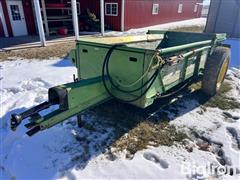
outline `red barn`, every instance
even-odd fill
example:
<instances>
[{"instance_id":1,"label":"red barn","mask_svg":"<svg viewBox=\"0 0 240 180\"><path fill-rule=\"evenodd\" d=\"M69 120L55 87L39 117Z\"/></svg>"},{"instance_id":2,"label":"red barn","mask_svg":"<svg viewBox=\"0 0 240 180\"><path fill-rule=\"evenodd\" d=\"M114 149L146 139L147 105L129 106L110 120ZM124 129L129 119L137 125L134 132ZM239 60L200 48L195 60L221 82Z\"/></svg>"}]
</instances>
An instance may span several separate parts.
<instances>
[{"instance_id":1,"label":"red barn","mask_svg":"<svg viewBox=\"0 0 240 180\"><path fill-rule=\"evenodd\" d=\"M202 8L201 4L203 0L104 0L105 8L105 22L106 26L113 30L124 31L133 28L137 28L149 26L163 23L196 18L200 17ZM0 0L0 37L5 36L16 36L36 34L36 20L32 0ZM39 0L42 7L42 13L45 30L47 34L54 32L58 32L59 28L66 27L71 34L72 28L71 5L71 0ZM96 15L95 19L99 19L100 13L100 0L77 0L79 21L80 26L84 24L84 20L89 13ZM80 27L80 30L87 30Z\"/></svg>"}]
</instances>

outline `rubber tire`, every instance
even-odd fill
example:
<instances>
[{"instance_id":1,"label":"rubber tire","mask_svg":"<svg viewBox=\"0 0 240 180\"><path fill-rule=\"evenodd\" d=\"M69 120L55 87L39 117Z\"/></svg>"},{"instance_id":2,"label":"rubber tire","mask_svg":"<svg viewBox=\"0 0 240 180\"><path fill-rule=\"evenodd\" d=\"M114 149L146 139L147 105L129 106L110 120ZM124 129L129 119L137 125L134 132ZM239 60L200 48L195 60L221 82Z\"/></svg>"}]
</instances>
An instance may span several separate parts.
<instances>
[{"instance_id":1,"label":"rubber tire","mask_svg":"<svg viewBox=\"0 0 240 180\"><path fill-rule=\"evenodd\" d=\"M213 52L207 59L204 72L202 83L202 91L206 94L210 96L214 96L219 90L220 88L221 87L217 88L217 82L220 71L225 59L228 58L230 63L230 52L229 48L223 47L217 47ZM227 69L229 65L229 63L228 62ZM225 74L223 80L224 80L226 73Z\"/></svg>"}]
</instances>

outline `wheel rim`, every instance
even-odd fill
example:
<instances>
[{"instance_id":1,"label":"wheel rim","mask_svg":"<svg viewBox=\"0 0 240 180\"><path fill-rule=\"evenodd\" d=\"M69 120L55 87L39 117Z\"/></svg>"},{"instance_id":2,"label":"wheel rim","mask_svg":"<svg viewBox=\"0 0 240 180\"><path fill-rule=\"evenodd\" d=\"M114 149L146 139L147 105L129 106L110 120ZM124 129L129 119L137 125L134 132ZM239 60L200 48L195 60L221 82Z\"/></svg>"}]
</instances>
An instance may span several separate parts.
<instances>
[{"instance_id":1,"label":"wheel rim","mask_svg":"<svg viewBox=\"0 0 240 180\"><path fill-rule=\"evenodd\" d=\"M229 60L229 58L226 58L223 63L220 70L217 81L217 89L219 89L223 81L228 68Z\"/></svg>"}]
</instances>

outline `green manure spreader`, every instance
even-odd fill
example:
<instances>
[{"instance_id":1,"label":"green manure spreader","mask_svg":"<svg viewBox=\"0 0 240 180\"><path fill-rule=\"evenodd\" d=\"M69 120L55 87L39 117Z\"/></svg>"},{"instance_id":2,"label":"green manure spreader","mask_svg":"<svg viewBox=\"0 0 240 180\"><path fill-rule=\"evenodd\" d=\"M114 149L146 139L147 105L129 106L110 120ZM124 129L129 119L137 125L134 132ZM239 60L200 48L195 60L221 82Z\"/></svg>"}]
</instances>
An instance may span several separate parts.
<instances>
[{"instance_id":1,"label":"green manure spreader","mask_svg":"<svg viewBox=\"0 0 240 180\"><path fill-rule=\"evenodd\" d=\"M26 133L30 136L40 131L51 127L71 117L76 115L89 108L100 104L113 98L125 103L129 103L140 108L145 108L152 104L155 99L169 96L186 85L190 81L202 76L202 88L203 92L210 96L214 95L219 89L225 77L227 71L230 58L229 50L221 44L226 38L225 34L186 33L182 32L158 31L152 30L145 35L117 37L84 37L79 41L76 42L76 48L68 54L77 69L77 74L73 82L50 88L48 92L48 101L42 103L26 111L19 114L13 114L11 120L11 129L15 130L25 118L30 121L24 126L30 130ZM59 108L43 116L38 113L54 105L59 105Z\"/></svg>"}]
</instances>

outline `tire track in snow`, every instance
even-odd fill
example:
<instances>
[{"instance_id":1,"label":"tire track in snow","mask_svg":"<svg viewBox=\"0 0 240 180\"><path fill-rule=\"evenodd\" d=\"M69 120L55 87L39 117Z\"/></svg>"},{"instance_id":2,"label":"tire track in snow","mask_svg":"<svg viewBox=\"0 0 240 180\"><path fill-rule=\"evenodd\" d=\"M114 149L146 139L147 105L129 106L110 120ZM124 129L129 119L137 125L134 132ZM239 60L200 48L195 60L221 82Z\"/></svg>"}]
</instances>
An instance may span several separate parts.
<instances>
[{"instance_id":1,"label":"tire track in snow","mask_svg":"<svg viewBox=\"0 0 240 180\"><path fill-rule=\"evenodd\" d=\"M36 78L26 81L21 81L17 87L7 88L6 88L2 90L1 89L4 99L1 99L0 105L3 107L2 112L7 112L15 107L20 105L21 106L27 101L24 101L22 103L21 99L29 97L33 98L34 100L33 102L39 103L45 99L46 98L42 95L44 94L47 95L47 90L51 85L40 78ZM33 105L32 101L31 103L27 103L31 106Z\"/></svg>"},{"instance_id":2,"label":"tire track in snow","mask_svg":"<svg viewBox=\"0 0 240 180\"><path fill-rule=\"evenodd\" d=\"M227 133L229 135L232 142L232 148L237 151L240 151L240 135L236 129L232 127L226 127Z\"/></svg>"},{"instance_id":3,"label":"tire track in snow","mask_svg":"<svg viewBox=\"0 0 240 180\"><path fill-rule=\"evenodd\" d=\"M169 165L167 161L159 158L156 154L149 152L145 152L143 155L143 157L147 160L152 162L160 166L162 170L168 169Z\"/></svg>"},{"instance_id":4,"label":"tire track in snow","mask_svg":"<svg viewBox=\"0 0 240 180\"><path fill-rule=\"evenodd\" d=\"M47 91L48 89L51 85L47 82L43 80L40 78L36 78L32 79L18 82L18 84L14 87L5 88L1 89L1 93L4 98L1 98L0 104L1 108L0 117L1 117L0 128L7 130L8 127L9 129L9 121L11 114L15 113L19 113L19 111L23 111L26 107L31 107L36 104L43 102L47 97Z\"/></svg>"}]
</instances>

